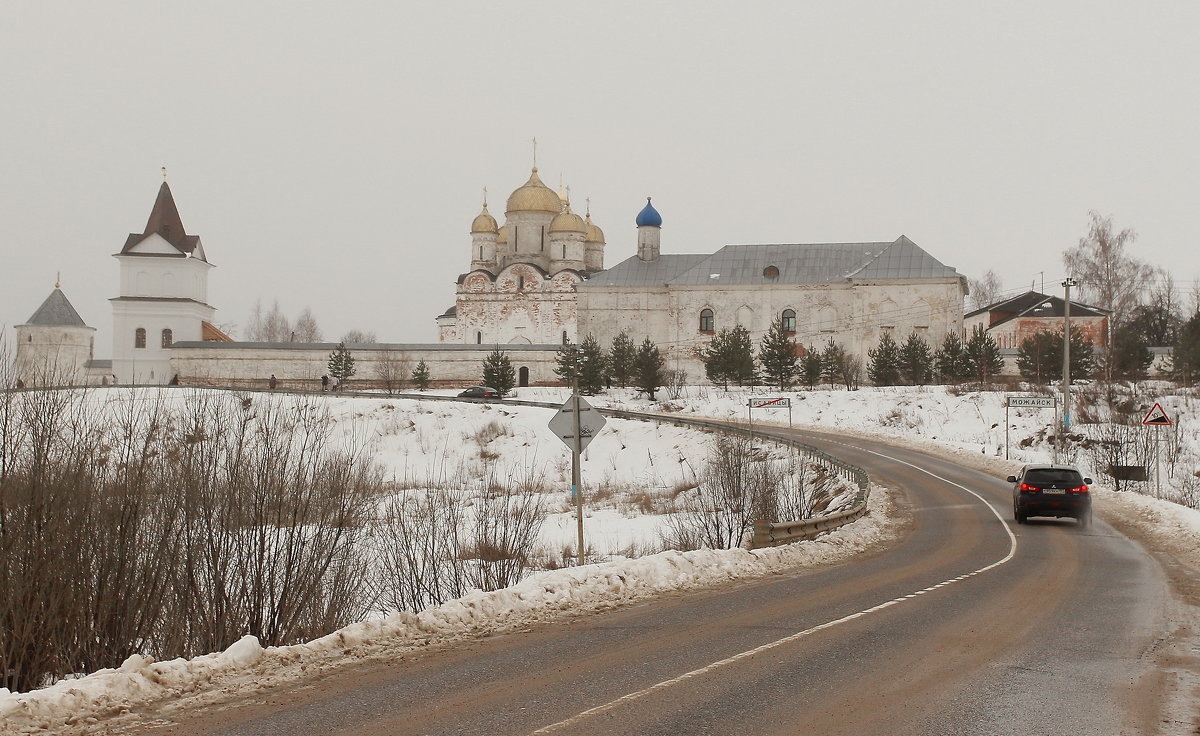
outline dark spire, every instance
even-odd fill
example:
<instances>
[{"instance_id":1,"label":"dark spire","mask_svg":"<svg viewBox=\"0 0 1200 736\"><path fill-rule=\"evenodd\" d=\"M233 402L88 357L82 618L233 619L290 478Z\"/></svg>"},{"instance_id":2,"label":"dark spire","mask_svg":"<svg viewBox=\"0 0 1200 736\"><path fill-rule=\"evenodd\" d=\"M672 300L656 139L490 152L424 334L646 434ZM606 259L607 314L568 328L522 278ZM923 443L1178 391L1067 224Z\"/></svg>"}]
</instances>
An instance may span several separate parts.
<instances>
[{"instance_id":1,"label":"dark spire","mask_svg":"<svg viewBox=\"0 0 1200 736\"><path fill-rule=\"evenodd\" d=\"M155 234L160 236L183 254L193 254L199 244L199 238L186 233L171 191L165 180L161 185L144 232L140 234L131 234L121 252L126 254L146 238ZM202 250L197 256L202 258Z\"/></svg>"}]
</instances>

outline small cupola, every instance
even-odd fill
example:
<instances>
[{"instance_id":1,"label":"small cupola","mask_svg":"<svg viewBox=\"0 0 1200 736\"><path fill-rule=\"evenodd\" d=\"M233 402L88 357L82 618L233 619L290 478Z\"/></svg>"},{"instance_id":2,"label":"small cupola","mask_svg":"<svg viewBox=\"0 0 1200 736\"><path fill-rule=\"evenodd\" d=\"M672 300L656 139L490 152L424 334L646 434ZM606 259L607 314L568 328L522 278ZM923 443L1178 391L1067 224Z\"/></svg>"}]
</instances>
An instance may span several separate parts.
<instances>
[{"instance_id":1,"label":"small cupola","mask_svg":"<svg viewBox=\"0 0 1200 736\"><path fill-rule=\"evenodd\" d=\"M647 196L647 202L644 208L638 214L635 222L638 227L642 227L646 226L653 227L662 227L662 218L658 211L654 208L651 202L651 198Z\"/></svg>"}]
</instances>

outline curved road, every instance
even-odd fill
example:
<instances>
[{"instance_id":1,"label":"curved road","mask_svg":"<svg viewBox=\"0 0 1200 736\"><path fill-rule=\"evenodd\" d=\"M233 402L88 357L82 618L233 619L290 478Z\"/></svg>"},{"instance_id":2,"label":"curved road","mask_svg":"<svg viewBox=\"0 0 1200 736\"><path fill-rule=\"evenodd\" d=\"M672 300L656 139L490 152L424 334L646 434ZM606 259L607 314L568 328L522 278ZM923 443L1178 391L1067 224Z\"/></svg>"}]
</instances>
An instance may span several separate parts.
<instances>
[{"instance_id":1,"label":"curved road","mask_svg":"<svg viewBox=\"0 0 1200 736\"><path fill-rule=\"evenodd\" d=\"M1157 734L1162 696L1150 657L1166 622L1167 583L1157 563L1099 519L1086 531L1068 520L1012 525L1007 483L936 457L872 442L798 433L806 441L869 470L873 480L902 490L910 527L898 543L873 557L662 600L516 634L489 638L464 647L293 686L220 710L191 713L184 722L140 730L145 733L198 734L573 734L980 734Z\"/></svg>"}]
</instances>

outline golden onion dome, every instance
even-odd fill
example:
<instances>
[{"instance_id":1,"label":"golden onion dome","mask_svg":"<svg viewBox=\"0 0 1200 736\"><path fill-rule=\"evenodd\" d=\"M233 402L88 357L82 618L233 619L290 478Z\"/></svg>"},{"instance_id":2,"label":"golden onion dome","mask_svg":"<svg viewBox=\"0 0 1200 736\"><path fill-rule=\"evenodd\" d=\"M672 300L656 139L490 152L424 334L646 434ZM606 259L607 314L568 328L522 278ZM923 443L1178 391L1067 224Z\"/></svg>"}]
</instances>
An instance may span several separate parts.
<instances>
[{"instance_id":1,"label":"golden onion dome","mask_svg":"<svg viewBox=\"0 0 1200 736\"><path fill-rule=\"evenodd\" d=\"M497 234L496 243L499 244L507 244L507 228L505 227L499 229Z\"/></svg>"},{"instance_id":2,"label":"golden onion dome","mask_svg":"<svg viewBox=\"0 0 1200 736\"><path fill-rule=\"evenodd\" d=\"M584 241L605 244L604 234L601 228L592 223L589 212L585 220L586 236Z\"/></svg>"},{"instance_id":3,"label":"golden onion dome","mask_svg":"<svg viewBox=\"0 0 1200 736\"><path fill-rule=\"evenodd\" d=\"M587 231L586 226L582 218L570 211L569 204L567 209L553 219L549 227L549 233L562 232L574 232L586 235Z\"/></svg>"},{"instance_id":4,"label":"golden onion dome","mask_svg":"<svg viewBox=\"0 0 1200 736\"><path fill-rule=\"evenodd\" d=\"M536 211L558 213L562 212L562 202L557 194L543 183L538 176L537 168L533 167L529 180L510 195L507 201L506 212Z\"/></svg>"},{"instance_id":5,"label":"golden onion dome","mask_svg":"<svg viewBox=\"0 0 1200 736\"><path fill-rule=\"evenodd\" d=\"M471 227L471 234L484 233L496 233L498 229L496 219L490 215L485 202L481 213L473 220Z\"/></svg>"}]
</instances>

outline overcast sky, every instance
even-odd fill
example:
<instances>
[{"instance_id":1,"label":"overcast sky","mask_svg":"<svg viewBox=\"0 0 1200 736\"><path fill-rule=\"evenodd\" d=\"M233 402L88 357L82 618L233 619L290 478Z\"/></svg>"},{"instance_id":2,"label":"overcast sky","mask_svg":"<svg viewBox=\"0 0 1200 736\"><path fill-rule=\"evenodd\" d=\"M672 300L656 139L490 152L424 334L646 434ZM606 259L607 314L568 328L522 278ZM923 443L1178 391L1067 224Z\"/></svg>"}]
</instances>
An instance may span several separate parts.
<instances>
[{"instance_id":1,"label":"overcast sky","mask_svg":"<svg viewBox=\"0 0 1200 736\"><path fill-rule=\"evenodd\" d=\"M1193 288L1200 273L1194 228L1200 192L1199 4L1104 2L959 3L506 3L4 3L0 8L0 324L23 324L52 289L60 270L64 291L89 325L99 328L97 358L111 355L111 298L117 294L117 253L129 232L142 232L165 167L186 229L202 238L211 263L209 296L221 325L243 328L257 298L294 316L309 306L330 340L352 328L373 330L383 342L436 342L435 317L453 303L455 278L469 267L469 229L487 186L492 212L502 221L505 198L528 178L534 135L543 181L568 183L578 212L590 196L593 219L606 233L609 266L635 253L634 217L649 194L663 217L663 253L710 253L729 243L890 241L904 233L941 261L973 279L994 268L1009 291L1056 283L1065 275L1060 255L1085 233L1093 209L1138 232L1132 255L1170 270L1182 287Z\"/></svg>"}]
</instances>

